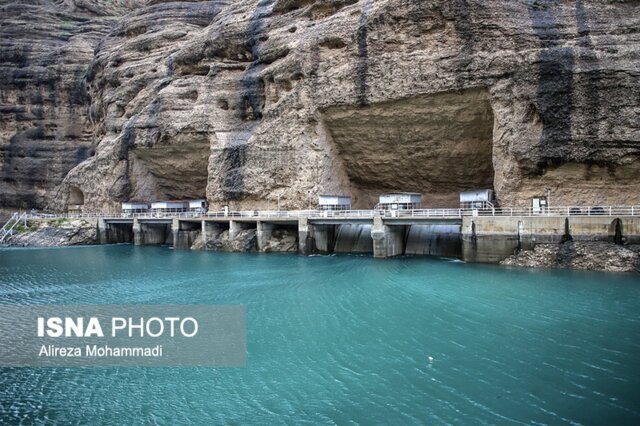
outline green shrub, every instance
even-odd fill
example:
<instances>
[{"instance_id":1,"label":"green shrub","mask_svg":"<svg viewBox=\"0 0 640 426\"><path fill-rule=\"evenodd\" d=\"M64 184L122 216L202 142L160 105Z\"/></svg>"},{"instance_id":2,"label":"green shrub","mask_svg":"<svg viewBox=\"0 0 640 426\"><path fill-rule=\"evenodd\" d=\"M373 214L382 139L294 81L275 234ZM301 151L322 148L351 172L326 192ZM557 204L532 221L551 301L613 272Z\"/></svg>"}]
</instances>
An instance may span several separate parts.
<instances>
[{"instance_id":1,"label":"green shrub","mask_svg":"<svg viewBox=\"0 0 640 426\"><path fill-rule=\"evenodd\" d=\"M529 2L529 6L531 9L544 11L548 10L549 6L548 4L543 1L535 0L533 2Z\"/></svg>"},{"instance_id":2,"label":"green shrub","mask_svg":"<svg viewBox=\"0 0 640 426\"><path fill-rule=\"evenodd\" d=\"M56 227L60 227L63 224L67 222L67 219L63 218L57 218L59 219L54 219L49 221L50 226Z\"/></svg>"},{"instance_id":3,"label":"green shrub","mask_svg":"<svg viewBox=\"0 0 640 426\"><path fill-rule=\"evenodd\" d=\"M15 233L20 233L33 232L37 230L38 226L35 222L31 221L27 221L27 226L25 227L24 221L20 221L14 228Z\"/></svg>"}]
</instances>

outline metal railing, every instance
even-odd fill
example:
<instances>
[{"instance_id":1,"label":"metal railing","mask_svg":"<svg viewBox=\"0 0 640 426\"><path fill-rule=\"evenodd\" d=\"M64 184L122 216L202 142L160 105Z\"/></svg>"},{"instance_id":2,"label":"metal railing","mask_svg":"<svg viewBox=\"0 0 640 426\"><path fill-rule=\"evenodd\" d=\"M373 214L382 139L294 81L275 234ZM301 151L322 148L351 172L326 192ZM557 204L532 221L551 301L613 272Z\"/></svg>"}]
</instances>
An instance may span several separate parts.
<instances>
[{"instance_id":1,"label":"metal railing","mask_svg":"<svg viewBox=\"0 0 640 426\"><path fill-rule=\"evenodd\" d=\"M14 228L24 219L24 224L26 229L27 221L27 213L18 214L20 213L14 213L11 217L3 226L0 230L0 244L4 242L6 238L14 233Z\"/></svg>"},{"instance_id":2,"label":"metal railing","mask_svg":"<svg viewBox=\"0 0 640 426\"><path fill-rule=\"evenodd\" d=\"M445 208L435 209L393 210L300 210L282 211L262 210L219 212L155 212L133 213L75 213L57 214L31 213L25 216L31 219L56 219L60 218L75 219L89 219L93 218L114 219L176 219L237 218L277 218L286 219L309 218L313 219L332 218L370 219L377 216L385 218L448 218L453 219L471 216L520 217L546 217L589 216L640 216L640 206L570 206L566 207L555 207L535 209L529 207L470 209L451 209Z\"/></svg>"}]
</instances>

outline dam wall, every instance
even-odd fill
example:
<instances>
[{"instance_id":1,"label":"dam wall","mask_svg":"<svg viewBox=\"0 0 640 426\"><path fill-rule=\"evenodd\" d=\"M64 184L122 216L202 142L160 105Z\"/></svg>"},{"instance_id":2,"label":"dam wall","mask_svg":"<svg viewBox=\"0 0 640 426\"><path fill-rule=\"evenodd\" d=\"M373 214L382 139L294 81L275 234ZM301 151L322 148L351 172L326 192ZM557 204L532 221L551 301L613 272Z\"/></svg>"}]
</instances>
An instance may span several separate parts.
<instances>
[{"instance_id":1,"label":"dam wall","mask_svg":"<svg viewBox=\"0 0 640 426\"><path fill-rule=\"evenodd\" d=\"M305 254L358 253L370 254L377 258L386 258L404 255L426 255L456 257L462 257L461 220L438 220L427 222L423 220L390 219L386 220L380 216L376 216L367 221L351 222L347 221L343 222L314 221L304 218L299 221L299 253Z\"/></svg>"},{"instance_id":2,"label":"dam wall","mask_svg":"<svg viewBox=\"0 0 640 426\"><path fill-rule=\"evenodd\" d=\"M173 246L177 249L190 249L193 244L200 235L202 231L202 225L200 221L182 221L175 219L172 222L171 228L173 237Z\"/></svg>"},{"instance_id":3,"label":"dam wall","mask_svg":"<svg viewBox=\"0 0 640 426\"><path fill-rule=\"evenodd\" d=\"M640 244L640 217L619 215L565 216L465 216L461 218L387 217L378 216L359 218L260 218L172 219L98 219L99 238L102 244L129 242L139 245L172 244L177 248L189 249L200 239L205 249L228 251L297 252L304 255L342 253L359 253L370 254L377 258L386 258L404 255L416 255L456 257L468 262L497 263L522 250L531 250L539 244L558 244L568 241L600 241L618 244Z\"/></svg>"},{"instance_id":4,"label":"dam wall","mask_svg":"<svg viewBox=\"0 0 640 426\"><path fill-rule=\"evenodd\" d=\"M172 221L159 223L153 222L145 222L134 219L133 225L134 241L134 245L162 245L167 244L171 245L174 243L173 238L174 235L172 231Z\"/></svg>"},{"instance_id":5,"label":"dam wall","mask_svg":"<svg viewBox=\"0 0 640 426\"><path fill-rule=\"evenodd\" d=\"M450 257L461 257L462 251L461 224L429 224L427 225L413 225L409 226L407 237L405 252L406 255L424 255Z\"/></svg>"},{"instance_id":6,"label":"dam wall","mask_svg":"<svg viewBox=\"0 0 640 426\"><path fill-rule=\"evenodd\" d=\"M569 240L580 241L604 241L619 244L640 244L640 217L634 216L623 216L619 217L605 216L578 216L558 217L464 217L462 227L462 259L468 262L492 263L500 261L520 250L531 250L538 244L546 244L561 243Z\"/></svg>"}]
</instances>

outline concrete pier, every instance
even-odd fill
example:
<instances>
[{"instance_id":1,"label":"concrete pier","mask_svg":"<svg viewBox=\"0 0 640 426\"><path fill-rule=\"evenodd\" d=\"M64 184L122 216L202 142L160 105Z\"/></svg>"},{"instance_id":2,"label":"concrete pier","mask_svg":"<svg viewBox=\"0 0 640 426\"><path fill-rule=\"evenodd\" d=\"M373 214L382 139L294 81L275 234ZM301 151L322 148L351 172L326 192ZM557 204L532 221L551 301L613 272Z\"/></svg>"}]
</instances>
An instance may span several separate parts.
<instances>
[{"instance_id":1,"label":"concrete pier","mask_svg":"<svg viewBox=\"0 0 640 426\"><path fill-rule=\"evenodd\" d=\"M308 255L312 253L313 247L312 236L313 226L309 224L309 220L305 217L301 217L298 221L298 239L299 253L304 255Z\"/></svg>"},{"instance_id":2,"label":"concrete pier","mask_svg":"<svg viewBox=\"0 0 640 426\"><path fill-rule=\"evenodd\" d=\"M261 221L257 221L257 243L259 251L264 251L268 244L268 241L271 239L275 226L273 223L269 223Z\"/></svg>"},{"instance_id":3,"label":"concrete pier","mask_svg":"<svg viewBox=\"0 0 640 426\"><path fill-rule=\"evenodd\" d=\"M183 247L182 246L182 241L180 241L180 223L179 219L173 219L172 221L171 228L173 243L174 248L185 248Z\"/></svg>"},{"instance_id":4,"label":"concrete pier","mask_svg":"<svg viewBox=\"0 0 640 426\"><path fill-rule=\"evenodd\" d=\"M381 217L374 217L373 224L371 231L371 236L373 240L373 254L375 258L384 258L398 256L404 254L404 251L406 236L405 226L401 225L385 225Z\"/></svg>"},{"instance_id":5,"label":"concrete pier","mask_svg":"<svg viewBox=\"0 0 640 426\"><path fill-rule=\"evenodd\" d=\"M133 222L134 244L135 245L143 245L144 243L143 233L142 232L140 222L138 219L134 219Z\"/></svg>"},{"instance_id":6,"label":"concrete pier","mask_svg":"<svg viewBox=\"0 0 640 426\"><path fill-rule=\"evenodd\" d=\"M97 221L97 226L99 242L101 244L107 244L109 243L107 233L108 232L107 227L107 222L103 219L105 218L99 218Z\"/></svg>"},{"instance_id":7,"label":"concrete pier","mask_svg":"<svg viewBox=\"0 0 640 426\"><path fill-rule=\"evenodd\" d=\"M374 218L373 225L371 230L371 234L373 241L373 254L375 258L386 258L387 251L385 238L386 236L385 227L383 223L381 218Z\"/></svg>"}]
</instances>

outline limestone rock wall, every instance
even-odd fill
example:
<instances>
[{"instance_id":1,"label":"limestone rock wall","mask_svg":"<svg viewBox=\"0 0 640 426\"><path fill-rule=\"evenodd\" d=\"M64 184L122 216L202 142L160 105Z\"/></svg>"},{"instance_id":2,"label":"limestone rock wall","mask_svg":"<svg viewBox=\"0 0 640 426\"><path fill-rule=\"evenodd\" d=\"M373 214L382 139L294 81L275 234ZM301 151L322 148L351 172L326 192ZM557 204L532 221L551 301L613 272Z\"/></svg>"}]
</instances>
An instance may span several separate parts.
<instances>
[{"instance_id":1,"label":"limestone rock wall","mask_svg":"<svg viewBox=\"0 0 640 426\"><path fill-rule=\"evenodd\" d=\"M89 107L94 123L94 133L97 146L96 155L78 166L65 179L63 193L71 193L70 188L79 188L85 199L86 208L96 210L110 208L117 209L120 201L135 199L139 200L200 198L205 196L211 133L208 100L210 93L207 83L197 70L185 77L176 72L173 56L200 30L208 25L226 3L222 1L204 2L158 3L138 8L119 21L97 48L95 57L88 70L86 81L93 100ZM61 197L57 206L68 204L70 199Z\"/></svg>"},{"instance_id":2,"label":"limestone rock wall","mask_svg":"<svg viewBox=\"0 0 640 426\"><path fill-rule=\"evenodd\" d=\"M109 30L96 36L95 50L77 61L85 60L83 111L72 116L89 151L72 159L66 155L58 173L42 180L38 201L59 209L82 199L85 211L115 209L122 200L207 197L215 210L224 205L243 209L308 207L319 193L351 193L358 208L372 207L380 190L422 191L427 206L456 206L458 190L494 186L501 205L529 205L531 196L550 191L553 204L640 204L640 45L638 4L634 1L616 1L328 0L262 0L123 3L118 10L104 11L96 0L74 1L71 5L103 23L110 22ZM3 149L3 183L13 180L15 198L3 189L4 203L16 203L30 184L14 165L23 162L25 171L37 168L27 154ZM0 122L3 148L19 133L13 120ZM2 80L3 94L20 79L8 76ZM25 83L32 91L47 86L30 77ZM34 135L32 147L45 147L53 144ZM1 102L10 109L25 104L8 97ZM61 126L62 115L52 115L49 122ZM104 16L123 14L116 22ZM38 120L28 117L29 128Z\"/></svg>"},{"instance_id":3,"label":"limestone rock wall","mask_svg":"<svg viewBox=\"0 0 640 426\"><path fill-rule=\"evenodd\" d=\"M127 2L72 0L58 2L46 0L34 1L4 1L0 2L0 207L43 207L57 196L57 186L71 169L91 156L95 150L92 126L87 106L91 100L85 81L87 69L94 55L94 50L100 40L106 36L116 21L115 16L127 12Z\"/></svg>"}]
</instances>

